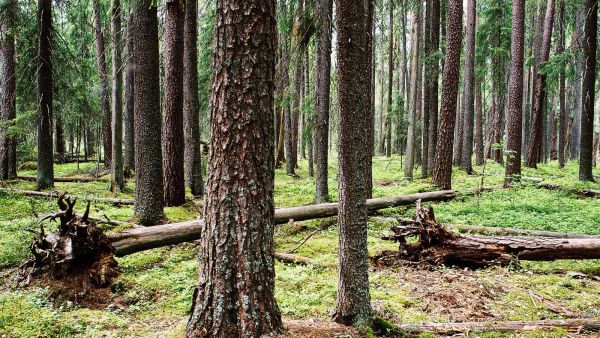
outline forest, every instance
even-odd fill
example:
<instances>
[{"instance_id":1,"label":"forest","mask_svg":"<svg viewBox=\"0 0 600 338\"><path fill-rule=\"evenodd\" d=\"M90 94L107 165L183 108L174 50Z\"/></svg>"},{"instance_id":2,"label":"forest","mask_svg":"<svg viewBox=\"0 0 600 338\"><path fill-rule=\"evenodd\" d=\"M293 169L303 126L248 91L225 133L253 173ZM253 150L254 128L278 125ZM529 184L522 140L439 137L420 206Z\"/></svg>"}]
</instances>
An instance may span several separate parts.
<instances>
[{"instance_id":1,"label":"forest","mask_svg":"<svg viewBox=\"0 0 600 338\"><path fill-rule=\"evenodd\" d=\"M597 109L598 0L86 0L0 0L0 337L526 337L597 337L600 333L600 120Z\"/></svg>"}]
</instances>

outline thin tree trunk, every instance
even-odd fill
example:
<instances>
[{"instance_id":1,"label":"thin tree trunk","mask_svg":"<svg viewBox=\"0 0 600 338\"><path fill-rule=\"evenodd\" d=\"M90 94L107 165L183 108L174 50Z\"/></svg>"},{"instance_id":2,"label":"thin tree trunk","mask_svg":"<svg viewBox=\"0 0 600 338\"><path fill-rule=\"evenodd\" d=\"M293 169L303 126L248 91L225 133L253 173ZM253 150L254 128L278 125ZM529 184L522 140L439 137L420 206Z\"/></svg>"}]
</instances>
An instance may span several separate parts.
<instances>
[{"instance_id":1,"label":"thin tree trunk","mask_svg":"<svg viewBox=\"0 0 600 338\"><path fill-rule=\"evenodd\" d=\"M556 105L556 101L554 95L553 95L549 102L551 108L548 114L549 132L549 154L550 160L554 161L558 159L558 130L557 126L558 122L558 117L557 112L554 108Z\"/></svg>"},{"instance_id":2,"label":"thin tree trunk","mask_svg":"<svg viewBox=\"0 0 600 338\"><path fill-rule=\"evenodd\" d=\"M462 150L463 130L463 118L464 114L462 100L464 98L464 94L462 97L459 89L457 100L456 115L456 122L454 134L453 145L453 166L459 166L461 161Z\"/></svg>"},{"instance_id":3,"label":"thin tree trunk","mask_svg":"<svg viewBox=\"0 0 600 338\"><path fill-rule=\"evenodd\" d=\"M431 56L431 15L432 7L431 0L426 1L426 6L424 38L424 52L426 56L426 60L423 64L424 79L423 84L423 105L422 132L421 147L422 145L421 154L421 178L426 178L428 174L428 170L429 160L428 161L429 135L430 110L431 92Z\"/></svg>"},{"instance_id":4,"label":"thin tree trunk","mask_svg":"<svg viewBox=\"0 0 600 338\"><path fill-rule=\"evenodd\" d=\"M101 5L99 0L93 0L93 23L95 38L97 57L96 61L97 65L99 84L100 105L102 114L102 134L104 158L104 164L107 169L111 166L111 143L112 139L111 134L111 112L109 98L106 60L104 36L102 31L101 14L100 15Z\"/></svg>"},{"instance_id":5,"label":"thin tree trunk","mask_svg":"<svg viewBox=\"0 0 600 338\"><path fill-rule=\"evenodd\" d=\"M375 28L373 23L374 19L374 0L363 0L365 8L365 25L366 41L367 59L366 78L369 84L369 88L367 98L369 105L371 119L368 125L367 139L368 141L367 148L371 153L366 160L366 170L365 177L367 198L371 198L373 193L373 183L372 162L372 158L374 154L375 138L375 83L374 47L374 34Z\"/></svg>"},{"instance_id":6,"label":"thin tree trunk","mask_svg":"<svg viewBox=\"0 0 600 338\"><path fill-rule=\"evenodd\" d=\"M543 134L542 124L544 108L545 88L546 74L538 71L535 75L534 95L534 100L532 116L531 135L531 139L529 145L527 157L526 166L532 168L536 168L541 159L539 151L542 144ZM544 30L539 65L549 60L549 56L554 16L554 0L548 0L545 19L544 20Z\"/></svg>"},{"instance_id":7,"label":"thin tree trunk","mask_svg":"<svg viewBox=\"0 0 600 338\"><path fill-rule=\"evenodd\" d=\"M579 179L582 181L594 181L592 170L593 162L594 113L595 93L596 69L597 26L598 6L597 0L587 0L586 6L584 32L583 49L585 64L582 86L582 103L581 128Z\"/></svg>"},{"instance_id":8,"label":"thin tree trunk","mask_svg":"<svg viewBox=\"0 0 600 338\"><path fill-rule=\"evenodd\" d=\"M524 24L525 16L525 0L513 0L512 7L513 18L512 23L511 46L511 57L510 78L508 88L508 103L507 126L507 161L505 169L505 185L509 185L514 178L519 179L521 174L522 119L523 97L523 77L524 55L524 40L525 28Z\"/></svg>"},{"instance_id":9,"label":"thin tree trunk","mask_svg":"<svg viewBox=\"0 0 600 338\"><path fill-rule=\"evenodd\" d=\"M53 107L52 45L52 0L38 0L38 30L39 34L38 49L37 88L38 86L38 125L37 148L38 153L37 172L37 185L39 189L46 189L54 187L53 154L52 121Z\"/></svg>"},{"instance_id":10,"label":"thin tree trunk","mask_svg":"<svg viewBox=\"0 0 600 338\"><path fill-rule=\"evenodd\" d=\"M66 162L65 155L65 140L63 122L62 116L57 115L55 119L55 140L54 151L57 157L56 161L61 164Z\"/></svg>"},{"instance_id":11,"label":"thin tree trunk","mask_svg":"<svg viewBox=\"0 0 600 338\"><path fill-rule=\"evenodd\" d=\"M124 170L126 175L130 178L135 168L135 157L134 134L134 71L133 38L133 15L129 13L127 16L127 28L125 48L125 52L124 52L126 60L124 86L125 106L123 120L124 118Z\"/></svg>"},{"instance_id":12,"label":"thin tree trunk","mask_svg":"<svg viewBox=\"0 0 600 338\"><path fill-rule=\"evenodd\" d=\"M135 4L134 23L134 62L136 69L134 84L134 118L136 170L135 181L135 213L142 225L153 225L159 223L163 216L164 193L161 142L161 114L159 96L159 53L157 7L156 3L149 0L140 0Z\"/></svg>"},{"instance_id":13,"label":"thin tree trunk","mask_svg":"<svg viewBox=\"0 0 600 338\"><path fill-rule=\"evenodd\" d=\"M393 2L390 1L388 5L389 15L389 26L388 57L388 61L387 104L387 113L385 119L386 143L386 156L391 158L392 148L391 144L392 128L392 122L391 117L393 113L393 84L394 62L394 52L393 48L394 44L394 17L393 15L394 11L394 7Z\"/></svg>"},{"instance_id":14,"label":"thin tree trunk","mask_svg":"<svg viewBox=\"0 0 600 338\"><path fill-rule=\"evenodd\" d=\"M183 56L183 112L184 134L184 174L187 184L194 196L201 196L203 193L203 186L200 138L200 123L198 89L198 72L197 68L198 54L197 38L198 4L197 0L186 0L185 11L184 33L183 40L184 47Z\"/></svg>"},{"instance_id":15,"label":"thin tree trunk","mask_svg":"<svg viewBox=\"0 0 600 338\"><path fill-rule=\"evenodd\" d=\"M123 77L121 63L122 42L121 21L121 7L120 0L112 0L111 33L112 55L112 128L111 151L112 166L111 175L111 191L122 191L124 187L123 158L123 99L122 95L123 85Z\"/></svg>"},{"instance_id":16,"label":"thin tree trunk","mask_svg":"<svg viewBox=\"0 0 600 338\"><path fill-rule=\"evenodd\" d=\"M168 1L166 5L165 24L165 43L166 47L165 54L165 108L163 132L163 165L164 173L163 177L165 198L164 199L165 206L178 206L183 204L185 200L184 159L183 104L183 69L184 37L185 1Z\"/></svg>"},{"instance_id":17,"label":"thin tree trunk","mask_svg":"<svg viewBox=\"0 0 600 338\"><path fill-rule=\"evenodd\" d=\"M484 144L483 139L484 135L483 126L483 111L482 94L481 85L482 79L477 79L476 82L475 107L475 149L476 165L480 166L484 164L485 160L484 155Z\"/></svg>"},{"instance_id":18,"label":"thin tree trunk","mask_svg":"<svg viewBox=\"0 0 600 338\"><path fill-rule=\"evenodd\" d=\"M456 110L460 68L460 61L462 34L462 0L449 0L448 5L448 13L446 33L447 42L443 74L443 89L440 122L436 156L432 183L444 189L451 189L453 135L456 119Z\"/></svg>"},{"instance_id":19,"label":"thin tree trunk","mask_svg":"<svg viewBox=\"0 0 600 338\"><path fill-rule=\"evenodd\" d=\"M418 4L413 17L413 27L411 48L412 50L411 71L410 96L409 103L407 139L405 163L404 172L404 176L411 179L413 175L415 161L416 133L416 122L419 102L417 93L419 66L419 35L421 20L421 6Z\"/></svg>"},{"instance_id":20,"label":"thin tree trunk","mask_svg":"<svg viewBox=\"0 0 600 338\"><path fill-rule=\"evenodd\" d=\"M559 167L563 168L565 164L566 154L566 148L567 122L568 118L567 114L565 94L566 90L565 85L565 70L561 67L559 78L559 110L560 114L559 121L559 134L558 155ZM557 54L563 54L565 47L565 22L564 18L565 10L565 0L560 0L559 14L560 36L559 38Z\"/></svg>"},{"instance_id":21,"label":"thin tree trunk","mask_svg":"<svg viewBox=\"0 0 600 338\"><path fill-rule=\"evenodd\" d=\"M4 6L4 13L0 13L0 19L2 19L0 26L0 92L2 92L0 104L0 180L9 179L15 179L17 175L16 156L16 140L14 136L8 133L8 129L14 122L16 118L16 70L15 47L15 36L17 13L17 0L8 0Z\"/></svg>"},{"instance_id":22,"label":"thin tree trunk","mask_svg":"<svg viewBox=\"0 0 600 338\"><path fill-rule=\"evenodd\" d=\"M438 88L439 66L439 61L437 57L432 64L431 77L430 104L429 102L430 111L429 115L430 119L429 128L429 133L428 165L428 175L431 175L434 166L434 162L437 151L436 147L438 134ZM440 27L440 0L432 0L431 27L431 43L432 53L439 53Z\"/></svg>"},{"instance_id":23,"label":"thin tree trunk","mask_svg":"<svg viewBox=\"0 0 600 338\"><path fill-rule=\"evenodd\" d=\"M274 248L273 234L274 136L273 119L276 39L275 3L255 0L242 1L217 0L214 70L212 84L212 115L220 117L212 120L211 151L205 211L206 219L200 244L200 277L194 293L192 308L186 331L188 337L258 337L283 331L281 317L274 295L275 277L273 254ZM240 128L229 128L239 122ZM241 81L228 82L232 77Z\"/></svg>"},{"instance_id":24,"label":"thin tree trunk","mask_svg":"<svg viewBox=\"0 0 600 338\"><path fill-rule=\"evenodd\" d=\"M467 0L467 13L466 34L465 39L466 41L464 87L463 109L464 113L463 120L463 138L461 162L460 167L469 174L472 174L473 137L474 121L474 69L475 47L476 15L476 0Z\"/></svg>"},{"instance_id":25,"label":"thin tree trunk","mask_svg":"<svg viewBox=\"0 0 600 338\"><path fill-rule=\"evenodd\" d=\"M572 101L572 117L573 121L572 126L572 141L570 149L570 159L577 159L580 153L581 126L582 120L582 89L583 67L583 60L579 53L575 54L574 67L575 74L572 83L573 92ZM583 21L585 18L585 13L581 11L578 11L575 16L575 28L572 37L571 43L573 50L582 50L584 46L583 35Z\"/></svg>"}]
</instances>

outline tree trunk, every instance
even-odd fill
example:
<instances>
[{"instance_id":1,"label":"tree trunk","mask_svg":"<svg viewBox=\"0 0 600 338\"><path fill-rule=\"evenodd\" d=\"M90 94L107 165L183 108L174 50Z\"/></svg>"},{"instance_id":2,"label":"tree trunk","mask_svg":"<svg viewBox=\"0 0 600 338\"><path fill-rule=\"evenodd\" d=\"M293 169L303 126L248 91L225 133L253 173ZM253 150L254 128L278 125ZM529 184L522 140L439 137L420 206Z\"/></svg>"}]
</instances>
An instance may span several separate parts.
<instances>
[{"instance_id":1,"label":"tree trunk","mask_svg":"<svg viewBox=\"0 0 600 338\"><path fill-rule=\"evenodd\" d=\"M369 84L369 89L367 92L367 99L369 103L370 117L371 115L370 122L368 125L367 146L371 156L367 158L365 178L367 194L367 198L371 198L373 193L373 183L372 162L372 158L374 154L375 138L375 96L375 76L374 53L374 34L375 30L374 23L374 13L375 5L373 0L363 0L365 8L365 27L366 39L367 61L366 78Z\"/></svg>"},{"instance_id":2,"label":"tree trunk","mask_svg":"<svg viewBox=\"0 0 600 338\"><path fill-rule=\"evenodd\" d=\"M423 63L423 71L424 75L423 86L423 101L422 124L421 155L421 178L426 178L429 170L428 167L429 163L428 159L429 137L428 135L429 131L430 114L431 88L431 49L431 15L432 5L430 0L426 1L425 14L424 46L425 60Z\"/></svg>"},{"instance_id":3,"label":"tree trunk","mask_svg":"<svg viewBox=\"0 0 600 338\"><path fill-rule=\"evenodd\" d=\"M545 88L546 74L541 73L539 69L535 75L534 96L532 111L531 137L528 150L526 166L532 168L537 168L537 164L542 159L539 150L542 144L543 134L542 122L544 113ZM544 20L544 30L540 57L538 65L548 61L549 57L554 15L554 0L548 0L545 19Z\"/></svg>"},{"instance_id":4,"label":"tree trunk","mask_svg":"<svg viewBox=\"0 0 600 338\"><path fill-rule=\"evenodd\" d=\"M37 185L39 189L46 189L54 187L53 154L52 121L53 107L53 85L52 62L52 0L38 0L38 30L39 34L38 49L37 88L38 86L38 125L37 148L38 153L37 158Z\"/></svg>"},{"instance_id":5,"label":"tree trunk","mask_svg":"<svg viewBox=\"0 0 600 338\"><path fill-rule=\"evenodd\" d=\"M276 38L275 7L274 2L255 1L217 0L214 70L212 84L212 115L220 117L211 121L212 134L205 208L206 222L202 230L203 235L200 241L200 278L195 291L190 320L185 335L196 337L257 337L282 331L281 316L274 297L273 224L274 148L273 108ZM236 82L229 82L230 78L241 79ZM236 123L241 128L229 128Z\"/></svg>"},{"instance_id":6,"label":"tree trunk","mask_svg":"<svg viewBox=\"0 0 600 338\"><path fill-rule=\"evenodd\" d=\"M480 166L484 164L485 160L484 153L484 143L483 136L484 138L483 123L483 109L482 94L481 85L482 79L478 79L476 82L475 111L476 114L475 119L475 149L476 165Z\"/></svg>"},{"instance_id":7,"label":"tree trunk","mask_svg":"<svg viewBox=\"0 0 600 338\"><path fill-rule=\"evenodd\" d=\"M448 7L448 13L446 35L447 42L443 74L443 88L440 123L438 132L437 151L433 173L433 178L432 183L444 189L451 189L453 135L456 119L456 111L460 66L460 61L462 34L462 1L458 0L449 0Z\"/></svg>"},{"instance_id":8,"label":"tree trunk","mask_svg":"<svg viewBox=\"0 0 600 338\"><path fill-rule=\"evenodd\" d=\"M125 187L124 183L123 162L123 102L122 91L123 87L122 60L122 56L121 7L120 0L112 0L111 33L112 55L112 123L111 156L112 161L111 184L111 191L122 191Z\"/></svg>"},{"instance_id":9,"label":"tree trunk","mask_svg":"<svg viewBox=\"0 0 600 338\"><path fill-rule=\"evenodd\" d=\"M165 19L165 43L166 47L165 54L165 108L163 134L163 160L164 202L165 206L178 206L183 204L185 200L184 159L183 102L183 66L185 5L185 1L167 1Z\"/></svg>"},{"instance_id":10,"label":"tree trunk","mask_svg":"<svg viewBox=\"0 0 600 338\"><path fill-rule=\"evenodd\" d=\"M453 166L460 166L462 151L463 129L464 123L463 125L463 120L464 112L462 108L463 104L462 105L462 100L465 96L463 94L461 98L460 88L457 99L456 116L456 121L454 133L453 144Z\"/></svg>"},{"instance_id":11,"label":"tree trunk","mask_svg":"<svg viewBox=\"0 0 600 338\"><path fill-rule=\"evenodd\" d=\"M573 121L572 126L572 141L570 149L570 159L577 159L580 153L580 149L582 108L582 89L583 67L583 60L579 53L575 54L574 69L575 73L572 82L573 93L572 98L572 117ZM575 27L572 36L571 44L574 50L582 50L584 46L583 37L583 21L585 18L585 13L582 11L577 11L575 15Z\"/></svg>"},{"instance_id":12,"label":"tree trunk","mask_svg":"<svg viewBox=\"0 0 600 338\"><path fill-rule=\"evenodd\" d=\"M387 105L387 111L385 119L386 143L386 156L391 158L392 148L391 140L392 132L392 119L391 119L393 112L393 84L394 62L394 49L393 51L394 43L394 15L393 17L394 9L393 2L390 1L388 5L389 15L389 21L388 58L388 62Z\"/></svg>"},{"instance_id":13,"label":"tree trunk","mask_svg":"<svg viewBox=\"0 0 600 338\"><path fill-rule=\"evenodd\" d=\"M563 168L565 164L566 154L566 149L567 121L568 119L566 107L565 69L561 67L559 78L559 133L558 137L559 141L558 148L558 155L559 167ZM559 43L557 54L563 54L565 49L565 21L564 17L565 11L565 1L561 0L560 3L559 15L560 35L558 45Z\"/></svg>"},{"instance_id":14,"label":"tree trunk","mask_svg":"<svg viewBox=\"0 0 600 338\"><path fill-rule=\"evenodd\" d=\"M597 23L598 4L596 0L587 0L586 6L584 32L583 49L585 64L582 86L582 102L581 125L580 157L579 170L579 179L582 181L594 181L592 170L593 163L594 113L596 70Z\"/></svg>"},{"instance_id":15,"label":"tree trunk","mask_svg":"<svg viewBox=\"0 0 600 338\"><path fill-rule=\"evenodd\" d=\"M558 130L557 126L558 122L558 117L557 112L555 108L556 102L554 95L553 95L548 102L550 106L550 110L549 110L547 119L549 124L549 156L551 161L554 161L558 159L558 153L557 155L558 145Z\"/></svg>"},{"instance_id":16,"label":"tree trunk","mask_svg":"<svg viewBox=\"0 0 600 338\"><path fill-rule=\"evenodd\" d=\"M461 162L460 167L469 174L472 174L472 166L474 117L474 69L475 47L476 15L476 0L468 0L467 4L466 40L464 87L463 110L463 138Z\"/></svg>"},{"instance_id":17,"label":"tree trunk","mask_svg":"<svg viewBox=\"0 0 600 338\"><path fill-rule=\"evenodd\" d=\"M420 43L419 34L421 22L421 6L418 4L413 16L413 27L411 47L412 56L411 63L410 90L407 137L406 152L404 171L404 176L408 178L412 178L414 169L415 159L416 137L416 125L417 113L419 104L417 90L418 85L419 61L419 45Z\"/></svg>"},{"instance_id":18,"label":"tree trunk","mask_svg":"<svg viewBox=\"0 0 600 338\"><path fill-rule=\"evenodd\" d=\"M430 119L428 136L429 134L428 165L428 175L431 175L435 163L435 159L437 151L436 147L438 134L438 88L439 66L439 61L437 57L432 61L430 99L429 106L430 110L429 115ZM439 53L440 27L440 0L431 0L432 4L431 11L431 45L432 53Z\"/></svg>"},{"instance_id":19,"label":"tree trunk","mask_svg":"<svg viewBox=\"0 0 600 338\"><path fill-rule=\"evenodd\" d=\"M340 266L337 301L333 314L334 321L347 325L368 325L371 320L371 311L369 291L368 272L369 266L367 248L367 209L366 205L367 193L365 176L367 172L366 164L371 153L368 147L368 130L371 119L370 107L371 103L363 94L372 88L366 77L356 74L366 74L368 67L367 37L365 23L365 7L363 3L352 0L336 0L336 12L338 40L338 97L340 110L339 145L339 255Z\"/></svg>"},{"instance_id":20,"label":"tree trunk","mask_svg":"<svg viewBox=\"0 0 600 338\"><path fill-rule=\"evenodd\" d=\"M183 112L184 134L185 145L184 146L184 174L187 185L194 196L201 196L203 193L203 188L200 136L200 123L198 89L198 75L197 64L198 56L197 35L198 5L197 0L186 0L185 9L185 16L183 42L184 47L183 56Z\"/></svg>"},{"instance_id":21,"label":"tree trunk","mask_svg":"<svg viewBox=\"0 0 600 338\"><path fill-rule=\"evenodd\" d=\"M525 5L524 0L514 0L512 6L513 19L512 20L510 78L508 88L508 96L507 133L507 144L506 148L507 156L507 161L505 169L505 185L509 185L515 178L519 179L521 174L522 117L523 99L523 77L524 55L524 39L525 29L524 25L525 15Z\"/></svg>"},{"instance_id":22,"label":"tree trunk","mask_svg":"<svg viewBox=\"0 0 600 338\"><path fill-rule=\"evenodd\" d=\"M111 112L109 99L107 73L105 44L104 37L102 30L101 15L101 5L99 0L93 0L93 26L94 30L97 56L96 60L98 73L100 104L102 115L102 138L104 158L104 164L107 168L111 166L111 151L112 147L111 143L112 139L111 132Z\"/></svg>"},{"instance_id":23,"label":"tree trunk","mask_svg":"<svg viewBox=\"0 0 600 338\"><path fill-rule=\"evenodd\" d=\"M17 0L9 0L4 6L4 13L0 13L0 17L2 20L0 24L0 91L2 94L0 104L0 180L9 179L13 179L17 176L16 155L16 140L14 136L8 133L8 129L14 122L16 118L16 70L15 47L15 40Z\"/></svg>"},{"instance_id":24,"label":"tree trunk","mask_svg":"<svg viewBox=\"0 0 600 338\"><path fill-rule=\"evenodd\" d=\"M124 118L124 170L127 176L130 177L135 169L135 157L134 134L134 98L135 94L134 89L134 70L135 72L133 49L134 51L133 28L133 15L128 12L127 19L127 28L125 48L125 52L124 52L126 60L124 86L125 106L123 120Z\"/></svg>"},{"instance_id":25,"label":"tree trunk","mask_svg":"<svg viewBox=\"0 0 600 338\"><path fill-rule=\"evenodd\" d=\"M134 61L136 71L134 79L134 95L135 167L135 213L142 225L150 225L157 224L163 216L164 193L161 142L161 116L159 90L159 63L157 5L149 0L141 0L136 3L134 17Z\"/></svg>"},{"instance_id":26,"label":"tree trunk","mask_svg":"<svg viewBox=\"0 0 600 338\"><path fill-rule=\"evenodd\" d=\"M62 117L58 114L55 119L55 138L54 151L56 155L56 162L61 164L65 163L65 141L63 121Z\"/></svg>"},{"instance_id":27,"label":"tree trunk","mask_svg":"<svg viewBox=\"0 0 600 338\"><path fill-rule=\"evenodd\" d=\"M315 163L317 167L316 188L315 202L320 203L329 201L328 171L329 129L329 110L331 67L331 24L333 8L333 0L319 0L317 13L320 28L317 34L317 76L315 101L317 116L317 122L315 126Z\"/></svg>"}]
</instances>

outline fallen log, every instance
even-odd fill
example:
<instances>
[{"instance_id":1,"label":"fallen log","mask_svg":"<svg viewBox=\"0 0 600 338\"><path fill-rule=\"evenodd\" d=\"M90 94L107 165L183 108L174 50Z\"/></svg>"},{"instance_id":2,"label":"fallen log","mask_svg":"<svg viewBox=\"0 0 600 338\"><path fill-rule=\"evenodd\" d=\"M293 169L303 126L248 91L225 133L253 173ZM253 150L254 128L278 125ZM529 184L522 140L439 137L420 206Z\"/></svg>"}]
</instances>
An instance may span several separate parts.
<instances>
[{"instance_id":1,"label":"fallen log","mask_svg":"<svg viewBox=\"0 0 600 338\"><path fill-rule=\"evenodd\" d=\"M460 233L468 233L485 235L506 236L535 236L539 237L562 238L600 238L600 235L594 235L566 232L559 232L540 230L535 230L515 228L494 227L484 226L462 225L460 224L444 224L445 227ZM398 223L400 222L398 218L390 217L381 217L375 216L370 218L371 220L382 223ZM403 220L403 222L412 222L409 220Z\"/></svg>"},{"instance_id":2,"label":"fallen log","mask_svg":"<svg viewBox=\"0 0 600 338\"><path fill-rule=\"evenodd\" d=\"M566 188L562 186L555 184L549 183L545 183L547 184L538 184L537 187L540 188L548 190L564 190L573 194L574 194L585 197L600 197L600 190L590 189L574 189Z\"/></svg>"},{"instance_id":3,"label":"fallen log","mask_svg":"<svg viewBox=\"0 0 600 338\"><path fill-rule=\"evenodd\" d=\"M108 203L116 205L134 205L134 200L129 199L107 198L100 198L83 196L73 195L68 195L68 194L64 196L72 199L76 198L83 201L86 201L102 203ZM0 191L11 193L16 193L32 197L57 198L61 196L58 192L45 192L25 190L10 189L0 188Z\"/></svg>"},{"instance_id":4,"label":"fallen log","mask_svg":"<svg viewBox=\"0 0 600 338\"><path fill-rule=\"evenodd\" d=\"M194 220L185 222L145 227L129 230L114 235L111 239L115 247L117 256L122 256L144 250L196 240L201 237L203 220ZM276 209L274 218L275 224L285 224L291 220L298 221L328 217L337 215L338 209L338 203L321 204L298 207ZM457 192L453 190L413 194L371 199L367 200L367 207L370 211L392 207L413 204L420 200L427 201L444 201L456 197Z\"/></svg>"},{"instance_id":5,"label":"fallen log","mask_svg":"<svg viewBox=\"0 0 600 338\"><path fill-rule=\"evenodd\" d=\"M72 183L78 183L95 182L97 181L104 182L108 181L105 179L101 179L93 177L78 177L75 176L71 177L55 177L54 180L55 182ZM37 181L37 177L33 176L17 176L17 179L34 182Z\"/></svg>"},{"instance_id":6,"label":"fallen log","mask_svg":"<svg viewBox=\"0 0 600 338\"><path fill-rule=\"evenodd\" d=\"M303 265L310 265L314 263L314 261L313 260L306 257L300 256L293 254L287 253L283 253L275 252L274 257L278 260L284 263Z\"/></svg>"},{"instance_id":7,"label":"fallen log","mask_svg":"<svg viewBox=\"0 0 600 338\"><path fill-rule=\"evenodd\" d=\"M373 258L375 263L386 265L399 260L406 260L414 262L424 262L436 265L453 265L479 267L490 265L507 265L516 260L551 261L561 259L600 259L600 239L594 238L578 238L564 239L540 237L521 237L458 235L451 232L444 226L435 220L433 208L422 208L417 203L417 211L412 221L400 221L402 226L394 226L390 229L395 233L389 236L385 236L381 239L399 242L399 251L395 252L386 251ZM417 237L418 241L414 243L408 243L408 237Z\"/></svg>"},{"instance_id":8,"label":"fallen log","mask_svg":"<svg viewBox=\"0 0 600 338\"><path fill-rule=\"evenodd\" d=\"M478 322L440 323L406 324L395 325L397 328L411 335L417 335L421 333L430 333L442 336L449 336L466 333L491 331L503 333L516 332L536 332L552 330L559 328L573 333L596 332L600 330L600 319L564 319L562 320L548 320L526 321L500 321Z\"/></svg>"}]
</instances>

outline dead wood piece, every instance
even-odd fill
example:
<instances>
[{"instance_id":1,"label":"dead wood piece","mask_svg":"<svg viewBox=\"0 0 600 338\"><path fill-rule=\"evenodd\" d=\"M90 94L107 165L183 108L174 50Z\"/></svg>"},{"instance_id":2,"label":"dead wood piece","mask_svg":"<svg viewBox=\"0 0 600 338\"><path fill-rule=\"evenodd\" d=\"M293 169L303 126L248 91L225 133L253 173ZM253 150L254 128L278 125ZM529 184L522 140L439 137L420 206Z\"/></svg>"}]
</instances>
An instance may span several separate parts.
<instances>
[{"instance_id":1,"label":"dead wood piece","mask_svg":"<svg viewBox=\"0 0 600 338\"><path fill-rule=\"evenodd\" d=\"M276 252L274 255L275 258L280 261L286 263L302 265L308 265L315 264L313 260L305 257L287 253L282 253Z\"/></svg>"},{"instance_id":2,"label":"dead wood piece","mask_svg":"<svg viewBox=\"0 0 600 338\"><path fill-rule=\"evenodd\" d=\"M64 196L72 199L76 199L93 202L104 203L108 203L116 205L134 205L134 200L129 199L107 198L101 198L91 197L72 195L67 194ZM16 193L31 197L54 198L59 198L60 194L56 192L45 192L26 190L10 189L0 188L0 192L1 191L12 193Z\"/></svg>"},{"instance_id":3,"label":"dead wood piece","mask_svg":"<svg viewBox=\"0 0 600 338\"><path fill-rule=\"evenodd\" d=\"M478 322L444 323L424 323L419 325L407 324L403 324L397 325L398 328L409 334L431 333L444 336L449 335L462 334L477 331L482 332L491 331L504 333L511 332L535 332L552 330L560 328L572 333L597 332L600 330L600 319L589 318L591 319L574 319L552 320L522 321L500 321Z\"/></svg>"}]
</instances>

